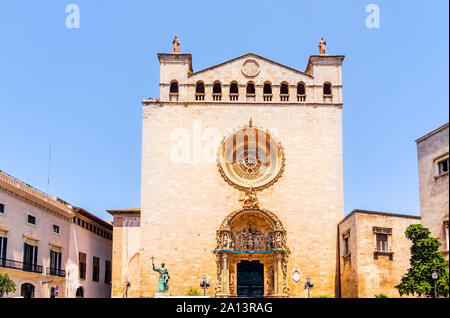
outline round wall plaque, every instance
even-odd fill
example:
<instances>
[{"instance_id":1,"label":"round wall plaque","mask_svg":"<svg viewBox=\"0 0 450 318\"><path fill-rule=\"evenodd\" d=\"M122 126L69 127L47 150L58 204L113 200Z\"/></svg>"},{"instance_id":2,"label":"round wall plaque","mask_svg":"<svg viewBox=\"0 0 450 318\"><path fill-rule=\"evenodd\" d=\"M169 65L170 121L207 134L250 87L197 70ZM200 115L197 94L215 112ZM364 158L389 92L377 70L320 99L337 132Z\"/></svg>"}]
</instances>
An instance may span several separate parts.
<instances>
[{"instance_id":1,"label":"round wall plaque","mask_svg":"<svg viewBox=\"0 0 450 318\"><path fill-rule=\"evenodd\" d=\"M281 145L268 131L253 127L250 124L226 137L222 141L221 145L218 152L218 164L219 170L224 179L232 186L240 190L251 190L258 191L268 187L277 181L283 172L285 159L283 149Z\"/></svg>"},{"instance_id":2,"label":"round wall plaque","mask_svg":"<svg viewBox=\"0 0 450 318\"><path fill-rule=\"evenodd\" d=\"M244 75L248 77L254 77L258 75L260 71L260 67L257 61L256 61L252 59L248 59L250 60L246 60L243 64L241 70Z\"/></svg>"}]
</instances>

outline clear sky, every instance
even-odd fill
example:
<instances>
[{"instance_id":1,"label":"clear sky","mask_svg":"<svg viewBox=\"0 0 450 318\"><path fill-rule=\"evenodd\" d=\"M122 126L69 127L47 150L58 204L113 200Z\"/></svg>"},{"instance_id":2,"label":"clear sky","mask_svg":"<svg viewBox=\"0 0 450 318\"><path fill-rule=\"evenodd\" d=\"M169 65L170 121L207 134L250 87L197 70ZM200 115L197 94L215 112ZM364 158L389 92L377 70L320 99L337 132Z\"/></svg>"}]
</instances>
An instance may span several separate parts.
<instances>
[{"instance_id":1,"label":"clear sky","mask_svg":"<svg viewBox=\"0 0 450 318\"><path fill-rule=\"evenodd\" d=\"M106 219L112 218L104 209L140 206L141 134L141 100L148 97L159 98L159 65L156 54L160 52L171 52L173 35L181 39L181 52L192 54L194 71L252 52L303 71L310 55L318 53L317 43L322 36L326 39L328 54L346 55L343 67L343 141L345 214L356 208L412 214L420 214L418 183L416 139L449 121L449 34L448 1L334 1L155 1L95 0L47 1L1 0L0 8L0 169L47 193L49 142L52 146L49 192ZM77 4L80 10L80 29L66 28L67 4ZM379 28L366 28L366 6L372 3L378 5L380 15Z\"/></svg>"}]
</instances>

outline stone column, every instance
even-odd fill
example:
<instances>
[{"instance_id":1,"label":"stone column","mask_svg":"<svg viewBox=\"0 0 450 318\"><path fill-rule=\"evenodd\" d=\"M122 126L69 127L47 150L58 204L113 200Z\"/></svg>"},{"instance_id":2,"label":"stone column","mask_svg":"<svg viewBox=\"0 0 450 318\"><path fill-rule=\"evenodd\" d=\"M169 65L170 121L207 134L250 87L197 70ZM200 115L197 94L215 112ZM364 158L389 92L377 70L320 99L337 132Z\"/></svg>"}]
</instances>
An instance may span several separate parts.
<instances>
[{"instance_id":1,"label":"stone column","mask_svg":"<svg viewBox=\"0 0 450 318\"><path fill-rule=\"evenodd\" d=\"M223 268L222 272L223 276L222 277L223 289L223 293L225 294L229 294L229 286L228 282L229 278L228 257L228 254L224 253L223 256Z\"/></svg>"},{"instance_id":2,"label":"stone column","mask_svg":"<svg viewBox=\"0 0 450 318\"><path fill-rule=\"evenodd\" d=\"M277 256L277 271L276 269L277 277L277 287L276 291L277 295L281 295L282 293L282 281L283 277L282 268L282 260L283 256L281 253L277 253L276 258Z\"/></svg>"}]
</instances>

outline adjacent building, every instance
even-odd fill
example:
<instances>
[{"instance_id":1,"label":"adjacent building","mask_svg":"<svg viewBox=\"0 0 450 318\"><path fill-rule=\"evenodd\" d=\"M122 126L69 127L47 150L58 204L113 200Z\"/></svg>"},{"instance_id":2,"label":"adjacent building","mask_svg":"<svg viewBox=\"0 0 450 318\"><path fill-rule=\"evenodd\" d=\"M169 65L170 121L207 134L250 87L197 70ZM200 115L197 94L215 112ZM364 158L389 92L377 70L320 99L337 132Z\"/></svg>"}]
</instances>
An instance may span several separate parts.
<instances>
[{"instance_id":1,"label":"adjacent building","mask_svg":"<svg viewBox=\"0 0 450 318\"><path fill-rule=\"evenodd\" d=\"M5 173L0 171L0 273L7 273L16 284L16 292L8 296L14 297L37 298L60 297L110 297L111 285L112 236L112 225L100 219L83 209L74 207L61 199L47 195L27 184Z\"/></svg>"},{"instance_id":2,"label":"adjacent building","mask_svg":"<svg viewBox=\"0 0 450 318\"><path fill-rule=\"evenodd\" d=\"M393 287L399 284L402 277L409 267L411 241L405 237L405 230L409 225L421 223L419 216L362 210L354 210L349 214L338 224L339 242L338 249L339 261L339 275L340 297L347 298L371 298L381 294L391 297L399 297L399 292Z\"/></svg>"},{"instance_id":3,"label":"adjacent building","mask_svg":"<svg viewBox=\"0 0 450 318\"><path fill-rule=\"evenodd\" d=\"M448 262L449 258L449 234L448 230L449 214L449 122L416 140L417 148L419 178L420 204L422 223L425 227L429 228L431 232L431 236L439 238L441 245L440 250Z\"/></svg>"}]
</instances>

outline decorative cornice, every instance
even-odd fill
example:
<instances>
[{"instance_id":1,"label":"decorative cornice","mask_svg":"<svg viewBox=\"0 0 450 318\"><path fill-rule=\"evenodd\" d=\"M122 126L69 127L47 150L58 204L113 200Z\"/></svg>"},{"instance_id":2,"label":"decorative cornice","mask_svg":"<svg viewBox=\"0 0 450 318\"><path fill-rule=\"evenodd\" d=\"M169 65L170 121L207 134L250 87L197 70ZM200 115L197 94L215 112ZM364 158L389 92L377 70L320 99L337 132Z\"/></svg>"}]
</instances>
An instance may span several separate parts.
<instances>
[{"instance_id":1,"label":"decorative cornice","mask_svg":"<svg viewBox=\"0 0 450 318\"><path fill-rule=\"evenodd\" d=\"M74 214L71 207L65 205L59 202L55 199L43 193L4 173L0 171L0 187L5 189L24 198L60 214L66 218L70 218L74 216Z\"/></svg>"}]
</instances>

